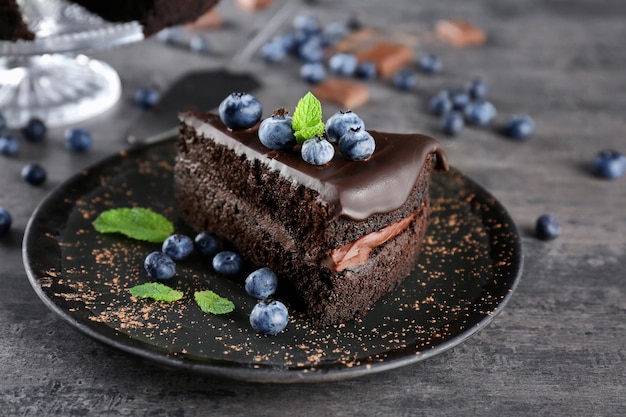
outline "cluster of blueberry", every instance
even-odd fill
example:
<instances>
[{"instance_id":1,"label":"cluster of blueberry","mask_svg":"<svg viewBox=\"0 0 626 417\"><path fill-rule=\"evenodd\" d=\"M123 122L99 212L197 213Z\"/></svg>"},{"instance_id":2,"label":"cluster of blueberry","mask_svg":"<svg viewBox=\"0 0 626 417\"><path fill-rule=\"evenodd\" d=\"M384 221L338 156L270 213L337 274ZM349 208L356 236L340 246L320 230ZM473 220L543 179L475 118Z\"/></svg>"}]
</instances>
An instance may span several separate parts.
<instances>
[{"instance_id":1,"label":"cluster of blueberry","mask_svg":"<svg viewBox=\"0 0 626 417\"><path fill-rule=\"evenodd\" d=\"M364 121L356 114L349 110L339 111L328 119L324 126L326 136L318 135L304 141L300 150L303 160L314 165L324 165L331 161L335 154L335 147L331 144L337 142L339 150L348 160L361 161L368 159L373 153L375 149L375 142L373 138L365 129ZM232 93L223 100L218 109L220 118L225 125L233 130L241 130L250 128L258 123L262 115L262 108L260 102L253 96L248 93ZM287 115L286 109L278 109L273 115L265 119L260 123L258 133L259 139L264 146L274 150L286 150L294 148L298 144L292 122L293 118Z\"/></svg>"},{"instance_id":2,"label":"cluster of blueberry","mask_svg":"<svg viewBox=\"0 0 626 417\"><path fill-rule=\"evenodd\" d=\"M144 261L144 268L148 276L154 280L170 280L176 273L176 262L187 259L195 251L205 259L210 259L214 271L222 275L232 276L241 272L244 265L243 259L238 253L227 250L222 250L222 241L214 233L201 232L195 236L194 240L184 234L172 234L164 240L161 251L154 251L147 255ZM285 328L288 322L288 311L285 305L279 301L269 299L277 289L278 279L272 270L268 268L260 268L249 274L245 281L245 289L248 294L261 301L256 304L250 315L250 324L256 331L267 334L277 334Z\"/></svg>"}]
</instances>

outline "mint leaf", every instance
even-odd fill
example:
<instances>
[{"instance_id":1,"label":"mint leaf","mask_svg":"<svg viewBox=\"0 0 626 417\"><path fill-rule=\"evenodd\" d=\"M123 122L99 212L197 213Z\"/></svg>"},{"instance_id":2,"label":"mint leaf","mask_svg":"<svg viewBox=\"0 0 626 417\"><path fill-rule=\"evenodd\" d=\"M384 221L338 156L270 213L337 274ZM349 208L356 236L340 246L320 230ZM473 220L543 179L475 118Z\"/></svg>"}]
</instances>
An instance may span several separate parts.
<instances>
[{"instance_id":1,"label":"mint leaf","mask_svg":"<svg viewBox=\"0 0 626 417\"><path fill-rule=\"evenodd\" d=\"M324 124L322 120L322 109L320 101L309 91L304 97L300 99L295 109L292 121L292 126L298 143L301 144L308 139L317 136L322 136L324 133Z\"/></svg>"},{"instance_id":2,"label":"mint leaf","mask_svg":"<svg viewBox=\"0 0 626 417\"><path fill-rule=\"evenodd\" d=\"M162 301L170 303L180 300L183 296L182 292L173 289L163 284L154 282L147 283L135 286L129 289L132 296L138 298L149 298L158 301Z\"/></svg>"},{"instance_id":3,"label":"mint leaf","mask_svg":"<svg viewBox=\"0 0 626 417\"><path fill-rule=\"evenodd\" d=\"M231 312L234 310L234 306L233 302L225 298L221 297L217 294L209 290L203 291L195 291L194 296L195 300L203 312L211 314L223 314Z\"/></svg>"},{"instance_id":4,"label":"mint leaf","mask_svg":"<svg viewBox=\"0 0 626 417\"><path fill-rule=\"evenodd\" d=\"M95 230L101 233L120 233L134 239L157 243L161 243L170 235L174 232L174 225L163 216L148 209L136 207L134 208L120 208L103 211L93 223Z\"/></svg>"}]
</instances>

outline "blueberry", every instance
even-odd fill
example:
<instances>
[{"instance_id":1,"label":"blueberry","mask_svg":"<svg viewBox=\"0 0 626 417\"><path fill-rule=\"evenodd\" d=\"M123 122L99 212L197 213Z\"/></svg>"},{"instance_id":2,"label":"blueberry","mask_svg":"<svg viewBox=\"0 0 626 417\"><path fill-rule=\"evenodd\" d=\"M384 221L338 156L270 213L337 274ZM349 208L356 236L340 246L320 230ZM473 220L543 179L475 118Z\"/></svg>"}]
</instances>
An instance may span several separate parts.
<instances>
[{"instance_id":1,"label":"blueberry","mask_svg":"<svg viewBox=\"0 0 626 417\"><path fill-rule=\"evenodd\" d=\"M470 97L468 93L464 90L459 88L453 88L448 90L448 92L452 105L453 110L464 111L466 106L471 102Z\"/></svg>"},{"instance_id":2,"label":"blueberry","mask_svg":"<svg viewBox=\"0 0 626 417\"><path fill-rule=\"evenodd\" d=\"M365 61L358 63L354 73L355 76L359 78L369 80L374 79L378 76L376 65L371 61Z\"/></svg>"},{"instance_id":3,"label":"blueberry","mask_svg":"<svg viewBox=\"0 0 626 417\"><path fill-rule=\"evenodd\" d=\"M156 251L151 253L144 259L144 268L149 277L156 280L167 280L175 276L176 268L174 261L167 255L161 252Z\"/></svg>"},{"instance_id":4,"label":"blueberry","mask_svg":"<svg viewBox=\"0 0 626 417\"><path fill-rule=\"evenodd\" d=\"M594 170L600 177L608 179L615 179L624 176L626 169L626 157L622 154L615 150L605 150L598 153L594 162Z\"/></svg>"},{"instance_id":5,"label":"blueberry","mask_svg":"<svg viewBox=\"0 0 626 417\"><path fill-rule=\"evenodd\" d=\"M301 66L300 71L300 75L303 80L311 84L317 84L324 80L327 76L325 66L320 62L316 62L312 63L306 63Z\"/></svg>"},{"instance_id":6,"label":"blueberry","mask_svg":"<svg viewBox=\"0 0 626 417\"><path fill-rule=\"evenodd\" d=\"M143 86L136 89L133 94L133 102L134 106L143 110L149 110L154 108L158 103L160 99L160 93L156 88L147 86Z\"/></svg>"},{"instance_id":7,"label":"blueberry","mask_svg":"<svg viewBox=\"0 0 626 417\"><path fill-rule=\"evenodd\" d=\"M358 62L356 57L354 54L344 53L337 53L332 55L329 59L328 64L330 71L338 75L345 76L349 76L353 75L356 69Z\"/></svg>"},{"instance_id":8,"label":"blueberry","mask_svg":"<svg viewBox=\"0 0 626 417\"><path fill-rule=\"evenodd\" d=\"M232 93L220 103L218 111L221 120L226 126L233 130L242 130L250 128L257 124L262 115L262 107L260 103L255 97L248 93Z\"/></svg>"},{"instance_id":9,"label":"blueberry","mask_svg":"<svg viewBox=\"0 0 626 417\"><path fill-rule=\"evenodd\" d=\"M276 63L284 60L287 54L287 50L285 44L282 39L276 38L262 45L260 52L260 55L263 60L268 63Z\"/></svg>"},{"instance_id":10,"label":"blueberry","mask_svg":"<svg viewBox=\"0 0 626 417\"><path fill-rule=\"evenodd\" d=\"M195 236L194 241L194 246L197 252L201 255L207 257L212 257L222 250L222 243L218 236L213 233L205 232L201 232Z\"/></svg>"},{"instance_id":11,"label":"blueberry","mask_svg":"<svg viewBox=\"0 0 626 417\"><path fill-rule=\"evenodd\" d=\"M471 102L464 109L466 122L471 125L485 126L489 124L493 119L496 115L496 110L494 106L488 101Z\"/></svg>"},{"instance_id":12,"label":"blueberry","mask_svg":"<svg viewBox=\"0 0 626 417\"><path fill-rule=\"evenodd\" d=\"M282 331L288 325L288 311L286 306L278 300L264 300L257 303L252 310L249 318L251 326L255 331L266 334L274 335Z\"/></svg>"},{"instance_id":13,"label":"blueberry","mask_svg":"<svg viewBox=\"0 0 626 417\"><path fill-rule=\"evenodd\" d=\"M22 169L21 174L23 180L27 183L31 185L36 186L43 184L46 180L47 174L44 168L38 164L34 163L25 165Z\"/></svg>"},{"instance_id":14,"label":"blueberry","mask_svg":"<svg viewBox=\"0 0 626 417\"><path fill-rule=\"evenodd\" d=\"M331 142L337 142L349 129L358 127L364 130L365 126L363 120L355 113L350 110L342 110L337 112L326 121L325 128L327 138Z\"/></svg>"},{"instance_id":15,"label":"blueberry","mask_svg":"<svg viewBox=\"0 0 626 417\"><path fill-rule=\"evenodd\" d=\"M324 60L325 55L323 47L322 42L319 36L313 36L305 41L299 46L298 51L298 56L301 61L305 63L320 62Z\"/></svg>"},{"instance_id":16,"label":"blueberry","mask_svg":"<svg viewBox=\"0 0 626 417\"><path fill-rule=\"evenodd\" d=\"M502 132L505 136L516 139L525 139L529 137L534 131L535 125L533 120L529 116L519 115L514 115L506 120L502 128Z\"/></svg>"},{"instance_id":17,"label":"blueberry","mask_svg":"<svg viewBox=\"0 0 626 417\"><path fill-rule=\"evenodd\" d=\"M293 27L298 31L308 34L317 33L321 31L321 27L319 21L312 15L307 13L303 13L296 16L293 20Z\"/></svg>"},{"instance_id":18,"label":"blueberry","mask_svg":"<svg viewBox=\"0 0 626 417\"><path fill-rule=\"evenodd\" d=\"M427 73L432 73L439 72L442 68L442 64L440 58L433 54L428 54L421 57L419 61L419 67L422 72Z\"/></svg>"},{"instance_id":19,"label":"blueberry","mask_svg":"<svg viewBox=\"0 0 626 417\"><path fill-rule=\"evenodd\" d=\"M413 88L416 84L416 78L414 74L410 69L404 69L399 71L394 74L392 79L393 85L397 88L401 90L409 90Z\"/></svg>"},{"instance_id":20,"label":"blueberry","mask_svg":"<svg viewBox=\"0 0 626 417\"><path fill-rule=\"evenodd\" d=\"M557 238L561 233L561 227L557 219L553 216L549 214L544 214L537 219L536 226L536 235L539 239L544 240L551 240Z\"/></svg>"},{"instance_id":21,"label":"blueberry","mask_svg":"<svg viewBox=\"0 0 626 417\"><path fill-rule=\"evenodd\" d=\"M269 268L265 267L256 270L249 274L245 281L245 290L249 295L258 299L266 299L275 293L278 283L278 279L275 273Z\"/></svg>"},{"instance_id":22,"label":"blueberry","mask_svg":"<svg viewBox=\"0 0 626 417\"><path fill-rule=\"evenodd\" d=\"M212 265L215 271L221 274L228 275L233 275L238 273L242 269L243 265L243 260L240 255L234 252L230 251L223 251L216 254L212 261Z\"/></svg>"},{"instance_id":23,"label":"blueberry","mask_svg":"<svg viewBox=\"0 0 626 417\"><path fill-rule=\"evenodd\" d=\"M0 153L7 156L16 155L19 150L19 143L16 138L7 134L3 134L5 135L0 136Z\"/></svg>"},{"instance_id":24,"label":"blueberry","mask_svg":"<svg viewBox=\"0 0 626 417\"><path fill-rule=\"evenodd\" d=\"M441 128L444 133L451 136L456 135L462 130L465 124L463 116L460 112L456 111L450 111L444 115L441 121Z\"/></svg>"},{"instance_id":25,"label":"blueberry","mask_svg":"<svg viewBox=\"0 0 626 417\"><path fill-rule=\"evenodd\" d=\"M328 24L323 28L322 35L329 45L333 45L335 44L347 35L348 29L346 23L342 21L335 21Z\"/></svg>"},{"instance_id":26,"label":"blueberry","mask_svg":"<svg viewBox=\"0 0 626 417\"><path fill-rule=\"evenodd\" d=\"M207 54L213 51L212 50L211 44L208 39L204 36L200 35L193 35L189 41L189 49L193 52L199 54Z\"/></svg>"},{"instance_id":27,"label":"blueberry","mask_svg":"<svg viewBox=\"0 0 626 417\"><path fill-rule=\"evenodd\" d=\"M191 239L187 236L180 234L174 234L167 237L164 241L162 245L162 252L167 255L175 261L183 260L190 256L193 251L193 243Z\"/></svg>"},{"instance_id":28,"label":"blueberry","mask_svg":"<svg viewBox=\"0 0 626 417\"><path fill-rule=\"evenodd\" d=\"M365 130L357 127L349 129L339 140L339 150L346 158L355 161L364 161L371 157L374 151L376 146L374 138Z\"/></svg>"},{"instance_id":29,"label":"blueberry","mask_svg":"<svg viewBox=\"0 0 626 417\"><path fill-rule=\"evenodd\" d=\"M319 137L315 137L305 141L302 145L301 150L301 155L304 161L310 164L319 166L324 165L331 161L333 159L335 152L334 148L330 142L323 138Z\"/></svg>"},{"instance_id":30,"label":"blueberry","mask_svg":"<svg viewBox=\"0 0 626 417\"><path fill-rule=\"evenodd\" d=\"M363 23L363 13L360 11L356 11L351 13L347 20L347 27L351 30L358 30L362 28L363 28L364 24Z\"/></svg>"},{"instance_id":31,"label":"blueberry","mask_svg":"<svg viewBox=\"0 0 626 417\"><path fill-rule=\"evenodd\" d=\"M447 92L444 91L437 94L430 99L428 104L428 108L431 113L437 116L442 116L452 110L452 103L449 96Z\"/></svg>"},{"instance_id":32,"label":"blueberry","mask_svg":"<svg viewBox=\"0 0 626 417\"><path fill-rule=\"evenodd\" d=\"M184 38L183 31L181 26L175 25L176 26L171 26L164 29L158 32L155 36L157 40L164 43L173 45L182 43Z\"/></svg>"},{"instance_id":33,"label":"blueberry","mask_svg":"<svg viewBox=\"0 0 626 417\"><path fill-rule=\"evenodd\" d=\"M9 211L2 207L0 207L0 236L4 235L10 228L12 223L12 219L11 215Z\"/></svg>"},{"instance_id":34,"label":"blueberry","mask_svg":"<svg viewBox=\"0 0 626 417\"><path fill-rule=\"evenodd\" d=\"M21 130L23 137L32 142L39 142L43 140L46 136L47 128L45 124L41 119L35 118L31 118Z\"/></svg>"},{"instance_id":35,"label":"blueberry","mask_svg":"<svg viewBox=\"0 0 626 417\"><path fill-rule=\"evenodd\" d=\"M83 152L88 150L91 148L93 140L90 132L84 129L80 128L74 128L72 129L68 129L65 133L65 144L67 149L73 152Z\"/></svg>"},{"instance_id":36,"label":"blueberry","mask_svg":"<svg viewBox=\"0 0 626 417\"><path fill-rule=\"evenodd\" d=\"M481 79L476 79L471 82L468 90L470 98L473 100L483 100L486 98L488 91L488 87L485 81Z\"/></svg>"},{"instance_id":37,"label":"blueberry","mask_svg":"<svg viewBox=\"0 0 626 417\"><path fill-rule=\"evenodd\" d=\"M264 146L274 150L284 150L293 148L297 143L292 126L292 118L286 115L286 109L278 109L272 116L263 120L259 126L258 135L259 139Z\"/></svg>"},{"instance_id":38,"label":"blueberry","mask_svg":"<svg viewBox=\"0 0 626 417\"><path fill-rule=\"evenodd\" d=\"M306 37L303 33L302 37L297 36L296 32L289 31L282 34L276 37L275 40L281 42L283 49L286 53L293 54L297 52L300 42Z\"/></svg>"}]
</instances>

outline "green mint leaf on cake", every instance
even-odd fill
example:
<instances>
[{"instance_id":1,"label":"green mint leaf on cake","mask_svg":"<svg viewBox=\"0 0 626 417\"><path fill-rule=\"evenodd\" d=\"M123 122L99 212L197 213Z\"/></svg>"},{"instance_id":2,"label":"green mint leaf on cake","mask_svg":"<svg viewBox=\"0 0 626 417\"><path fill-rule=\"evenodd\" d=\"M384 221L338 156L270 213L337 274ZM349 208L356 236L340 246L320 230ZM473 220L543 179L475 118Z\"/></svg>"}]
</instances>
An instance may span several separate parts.
<instances>
[{"instance_id":1,"label":"green mint leaf on cake","mask_svg":"<svg viewBox=\"0 0 626 417\"><path fill-rule=\"evenodd\" d=\"M95 230L101 233L120 233L128 237L139 240L157 243L161 243L170 235L174 232L174 227L172 223L163 216L150 210L137 207L133 208L120 208L103 211L93 223Z\"/></svg>"},{"instance_id":2,"label":"green mint leaf on cake","mask_svg":"<svg viewBox=\"0 0 626 417\"><path fill-rule=\"evenodd\" d=\"M224 314L232 312L235 307L232 301L222 297L210 290L203 291L195 291L194 296L195 300L203 312L211 314Z\"/></svg>"},{"instance_id":3,"label":"green mint leaf on cake","mask_svg":"<svg viewBox=\"0 0 626 417\"><path fill-rule=\"evenodd\" d=\"M183 292L175 290L163 284L154 282L147 283L135 286L129 289L132 296L138 298L148 298L157 301L161 301L171 303L180 300L183 296Z\"/></svg>"},{"instance_id":4,"label":"green mint leaf on cake","mask_svg":"<svg viewBox=\"0 0 626 417\"><path fill-rule=\"evenodd\" d=\"M322 119L322 109L320 101L309 91L304 97L300 99L295 109L292 121L292 127L295 133L296 140L300 144L307 140L316 136L323 136L324 132L324 123Z\"/></svg>"}]
</instances>

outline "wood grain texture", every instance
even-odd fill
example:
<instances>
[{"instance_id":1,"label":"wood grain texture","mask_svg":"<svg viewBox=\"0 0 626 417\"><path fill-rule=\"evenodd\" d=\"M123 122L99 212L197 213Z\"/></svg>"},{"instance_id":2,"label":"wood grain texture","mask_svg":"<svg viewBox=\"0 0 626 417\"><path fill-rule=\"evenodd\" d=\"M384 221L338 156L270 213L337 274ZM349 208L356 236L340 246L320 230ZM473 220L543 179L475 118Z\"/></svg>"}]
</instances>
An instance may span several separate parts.
<instances>
[{"instance_id":1,"label":"wood grain texture","mask_svg":"<svg viewBox=\"0 0 626 417\"><path fill-rule=\"evenodd\" d=\"M401 94L383 82L370 84L370 102L358 110L368 126L377 130L418 131L441 138L452 165L483 185L509 209L522 234L525 257L524 276L510 303L488 327L468 341L436 357L408 367L348 381L316 385L279 386L242 383L160 369L97 344L73 330L41 304L26 279L21 260L20 243L29 215L49 190L83 168L125 146L123 135L138 114L129 103L133 89L150 82L165 88L187 71L220 66L222 58L244 43L244 31L272 13L273 7L255 14L241 14L227 1L219 7L229 25L214 36L222 55L216 58L201 57L151 41L95 54L119 70L125 96L113 110L84 124L94 133L94 148L85 155L68 154L63 147L63 129L51 130L45 145L23 143L19 156L0 159L0 204L13 213L14 225L9 235L0 238L0 410L0 414L22 416L70 415L79 416L236 416L240 415L345 416L625 416L626 412L626 178L605 182L591 175L590 165L597 151L612 147L626 154L626 52L624 48L626 4L619 0L497 0L415 2L404 0L393 3L370 0L338 2L321 1L312 7L324 23L346 16L355 7L365 10L367 23L380 28L393 21L390 31L417 40L416 55L432 52L441 56L445 68L440 75L420 76L415 91ZM537 125L536 134L524 144L504 139L492 128L468 128L455 140L440 135L437 121L424 110L429 97L444 86L464 83L480 75L490 86L489 96L498 110L497 123L512 113L530 113ZM267 110L296 103L309 87L299 80L295 63L269 67L255 60L248 65L266 85L257 95ZM428 35L437 19L463 18L485 29L488 39L483 47L461 49L440 43ZM535 219L546 211L560 218L564 233L556 241L541 242L532 235ZM20 182L19 169L34 159L48 168L49 182L39 189ZM337 109L327 105L326 118Z\"/></svg>"}]
</instances>

